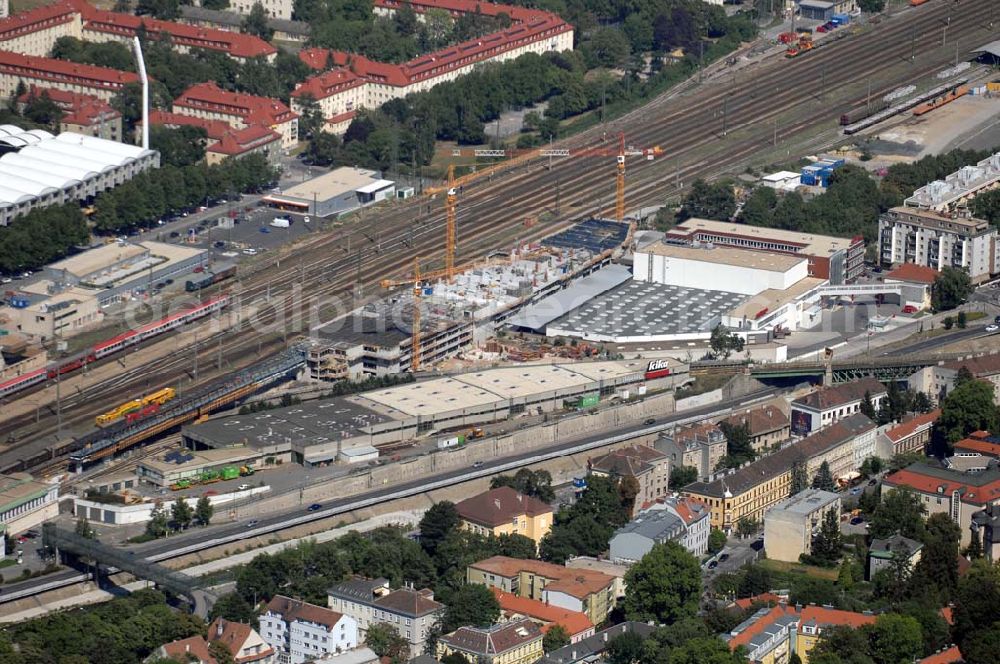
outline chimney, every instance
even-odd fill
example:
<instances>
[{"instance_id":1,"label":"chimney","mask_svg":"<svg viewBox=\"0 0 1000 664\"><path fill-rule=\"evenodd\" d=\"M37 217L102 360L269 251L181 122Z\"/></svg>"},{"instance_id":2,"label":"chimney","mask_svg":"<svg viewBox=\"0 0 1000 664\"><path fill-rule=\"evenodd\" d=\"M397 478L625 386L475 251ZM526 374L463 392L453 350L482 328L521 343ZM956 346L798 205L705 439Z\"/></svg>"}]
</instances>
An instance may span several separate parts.
<instances>
[{"instance_id":1,"label":"chimney","mask_svg":"<svg viewBox=\"0 0 1000 664\"><path fill-rule=\"evenodd\" d=\"M606 630L602 635L602 639L605 643L608 642L608 634Z\"/></svg>"},{"instance_id":2,"label":"chimney","mask_svg":"<svg viewBox=\"0 0 1000 664\"><path fill-rule=\"evenodd\" d=\"M577 659L577 651L575 650L573 650L571 654L571 660L574 661Z\"/></svg>"},{"instance_id":3,"label":"chimney","mask_svg":"<svg viewBox=\"0 0 1000 664\"><path fill-rule=\"evenodd\" d=\"M224 620L220 618L218 621L217 626L217 638L221 638L223 636L224 626Z\"/></svg>"},{"instance_id":4,"label":"chimney","mask_svg":"<svg viewBox=\"0 0 1000 664\"><path fill-rule=\"evenodd\" d=\"M190 644L185 644L185 652L190 652Z\"/></svg>"},{"instance_id":5,"label":"chimney","mask_svg":"<svg viewBox=\"0 0 1000 664\"><path fill-rule=\"evenodd\" d=\"M495 499L494 502L497 510L500 510L501 508L500 500L499 499Z\"/></svg>"}]
</instances>

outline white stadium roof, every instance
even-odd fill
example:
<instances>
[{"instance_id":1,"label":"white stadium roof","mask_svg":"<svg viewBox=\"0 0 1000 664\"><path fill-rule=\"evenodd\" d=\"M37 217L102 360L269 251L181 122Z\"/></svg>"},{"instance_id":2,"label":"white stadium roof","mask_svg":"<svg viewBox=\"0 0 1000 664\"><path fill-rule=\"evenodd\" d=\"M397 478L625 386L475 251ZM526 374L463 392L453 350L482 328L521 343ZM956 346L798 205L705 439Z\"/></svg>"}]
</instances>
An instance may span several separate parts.
<instances>
[{"instance_id":1,"label":"white stadium roof","mask_svg":"<svg viewBox=\"0 0 1000 664\"><path fill-rule=\"evenodd\" d=\"M24 193L34 196L43 196L56 193L58 188L43 184L37 181L31 180L19 175L14 175L5 173L2 178L3 186L14 191L18 191Z\"/></svg>"},{"instance_id":2,"label":"white stadium roof","mask_svg":"<svg viewBox=\"0 0 1000 664\"><path fill-rule=\"evenodd\" d=\"M50 141L43 144L30 146L23 149L22 153L30 157L43 158L50 160L57 160L65 163L70 159L74 165L86 167L97 172L108 172L114 170L118 164L107 163L103 157L77 145L66 144Z\"/></svg>"},{"instance_id":3,"label":"white stadium roof","mask_svg":"<svg viewBox=\"0 0 1000 664\"><path fill-rule=\"evenodd\" d=\"M47 159L46 155L36 156L29 156L21 152L11 152L0 157L0 165L9 165L29 169L49 172L63 177L83 181L98 177L100 173L76 164L67 163L63 160Z\"/></svg>"},{"instance_id":4,"label":"white stadium roof","mask_svg":"<svg viewBox=\"0 0 1000 664\"><path fill-rule=\"evenodd\" d=\"M71 187L77 186L82 183L79 179L63 177L50 171L48 172L22 166L17 166L6 163L0 158L0 175L6 183L8 177L19 177L58 189L65 189Z\"/></svg>"}]
</instances>

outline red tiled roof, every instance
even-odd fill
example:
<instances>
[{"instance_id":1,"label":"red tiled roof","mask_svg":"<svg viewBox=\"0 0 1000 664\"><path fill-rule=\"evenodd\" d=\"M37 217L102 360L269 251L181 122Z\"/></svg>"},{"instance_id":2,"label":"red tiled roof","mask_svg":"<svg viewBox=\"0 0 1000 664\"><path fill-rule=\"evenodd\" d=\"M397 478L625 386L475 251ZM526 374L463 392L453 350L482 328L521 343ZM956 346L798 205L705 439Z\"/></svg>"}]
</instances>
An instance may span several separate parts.
<instances>
[{"instance_id":1,"label":"red tiled roof","mask_svg":"<svg viewBox=\"0 0 1000 664\"><path fill-rule=\"evenodd\" d=\"M767 592L747 598L734 600L734 605L743 610L750 608L754 603L761 604L776 605L784 601L781 597L773 593Z\"/></svg>"},{"instance_id":2,"label":"red tiled roof","mask_svg":"<svg viewBox=\"0 0 1000 664\"><path fill-rule=\"evenodd\" d=\"M916 264L905 263L884 275L884 279L927 284L933 284L938 274L937 270L929 267L916 265Z\"/></svg>"},{"instance_id":3,"label":"red tiled roof","mask_svg":"<svg viewBox=\"0 0 1000 664\"><path fill-rule=\"evenodd\" d=\"M584 598L594 593L602 591L614 584L614 578L599 571L563 567L559 565L536 560L518 559L501 556L495 556L472 564L469 566L510 579L525 571L550 580L544 587L548 590L563 592L577 598Z\"/></svg>"},{"instance_id":4,"label":"red tiled roof","mask_svg":"<svg viewBox=\"0 0 1000 664\"><path fill-rule=\"evenodd\" d=\"M514 517L525 515L533 517L543 514L550 514L554 511L551 506L535 498L524 495L512 488L505 486L490 490L462 501L455 505L456 511L462 519L486 526L495 527L504 524L509 524Z\"/></svg>"},{"instance_id":5,"label":"red tiled roof","mask_svg":"<svg viewBox=\"0 0 1000 664\"><path fill-rule=\"evenodd\" d=\"M163 33L169 34L174 43L185 46L220 51L237 58L251 58L259 56L269 56L277 52L276 48L264 40L252 35L213 28L205 28L155 19L147 16L136 16L129 14L113 12L98 9L81 0L73 0L85 19L84 29L130 37L135 36L143 25L150 38L158 38Z\"/></svg>"},{"instance_id":6,"label":"red tiled roof","mask_svg":"<svg viewBox=\"0 0 1000 664\"><path fill-rule=\"evenodd\" d=\"M190 654L197 657L199 661L208 664L217 664L217 661L212 656L209 651L209 645L201 635L190 637L172 642L162 646L165 654L168 658L183 662L189 661Z\"/></svg>"},{"instance_id":7,"label":"red tiled roof","mask_svg":"<svg viewBox=\"0 0 1000 664\"><path fill-rule=\"evenodd\" d=\"M286 122L298 117L280 100L223 90L213 82L194 84L173 101L174 106L185 107L240 117L248 124L258 124L272 126Z\"/></svg>"},{"instance_id":8,"label":"red tiled roof","mask_svg":"<svg viewBox=\"0 0 1000 664\"><path fill-rule=\"evenodd\" d=\"M267 605L267 611L281 616L284 621L289 622L300 621L314 623L323 626L332 631L344 615L326 608L296 600L277 594Z\"/></svg>"},{"instance_id":9,"label":"red tiled roof","mask_svg":"<svg viewBox=\"0 0 1000 664\"><path fill-rule=\"evenodd\" d=\"M260 660L269 660L274 654L274 648L267 648L255 655L239 657L240 652L253 632L253 628L249 625L242 623L230 621L217 617L210 625L207 632L207 639L211 642L221 642L232 655L236 664L243 664Z\"/></svg>"},{"instance_id":10,"label":"red tiled roof","mask_svg":"<svg viewBox=\"0 0 1000 664\"><path fill-rule=\"evenodd\" d=\"M929 472L934 469L914 465L891 474L884 479L884 486L889 487L908 486L919 492L930 495L950 496L954 491L960 491L962 502L975 505L985 505L1000 499L1000 478L992 478L983 473L976 475L965 475L951 471ZM974 483L975 480L983 480L978 484Z\"/></svg>"},{"instance_id":11,"label":"red tiled roof","mask_svg":"<svg viewBox=\"0 0 1000 664\"><path fill-rule=\"evenodd\" d=\"M962 440L955 443L954 447L956 451L961 450L975 452L995 458L1000 458L1000 443L970 437Z\"/></svg>"},{"instance_id":12,"label":"red tiled roof","mask_svg":"<svg viewBox=\"0 0 1000 664\"><path fill-rule=\"evenodd\" d=\"M571 637L586 633L595 627L586 614L551 605L540 601L505 592L495 587L492 590L500 605L500 610L535 619L546 624L542 628L542 632L547 632L553 624L561 625Z\"/></svg>"},{"instance_id":13,"label":"red tiled roof","mask_svg":"<svg viewBox=\"0 0 1000 664\"><path fill-rule=\"evenodd\" d=\"M846 626L856 629L875 622L875 616L847 611L816 606L805 606L801 610L800 629L803 624L810 623L820 627L833 626Z\"/></svg>"},{"instance_id":14,"label":"red tiled roof","mask_svg":"<svg viewBox=\"0 0 1000 664\"><path fill-rule=\"evenodd\" d=\"M205 151L233 156L246 153L266 144L281 140L281 135L266 127L254 125L240 130L231 130L223 135L219 141L207 147Z\"/></svg>"},{"instance_id":15,"label":"red tiled roof","mask_svg":"<svg viewBox=\"0 0 1000 664\"><path fill-rule=\"evenodd\" d=\"M890 429L886 430L885 435L895 443L914 434L918 429L934 423L940 415L941 409L935 409L928 413L919 415Z\"/></svg>"},{"instance_id":16,"label":"red tiled roof","mask_svg":"<svg viewBox=\"0 0 1000 664\"><path fill-rule=\"evenodd\" d=\"M947 649L934 654L920 660L917 664L960 664L965 661L960 649L957 645L953 645Z\"/></svg>"},{"instance_id":17,"label":"red tiled roof","mask_svg":"<svg viewBox=\"0 0 1000 664\"><path fill-rule=\"evenodd\" d=\"M450 634L440 637L440 642L445 643L454 649L474 654L478 656L490 657L506 653L515 648L541 640L542 636L539 626L530 620L524 619L496 625L487 629L472 627L461 627Z\"/></svg>"},{"instance_id":18,"label":"red tiled roof","mask_svg":"<svg viewBox=\"0 0 1000 664\"><path fill-rule=\"evenodd\" d=\"M33 96L38 97L45 94L65 112L61 120L64 123L82 125L88 125L100 118L110 119L120 117L120 113L109 104L97 97L63 90L32 85L29 90L18 99L18 103L27 103Z\"/></svg>"},{"instance_id":19,"label":"red tiled roof","mask_svg":"<svg viewBox=\"0 0 1000 664\"><path fill-rule=\"evenodd\" d=\"M939 610L939 613L948 625L954 625L953 610L951 606L945 606Z\"/></svg>"},{"instance_id":20,"label":"red tiled roof","mask_svg":"<svg viewBox=\"0 0 1000 664\"><path fill-rule=\"evenodd\" d=\"M992 354L982 356L946 362L940 366L957 371L965 366L975 377L982 377L995 374L1000 373L1000 354Z\"/></svg>"},{"instance_id":21,"label":"red tiled roof","mask_svg":"<svg viewBox=\"0 0 1000 664\"><path fill-rule=\"evenodd\" d=\"M821 388L793 401L793 406L807 407L816 410L826 410L862 400L867 391L872 398L888 393L885 386L875 378L864 378L859 380Z\"/></svg>"},{"instance_id":22,"label":"red tiled roof","mask_svg":"<svg viewBox=\"0 0 1000 664\"><path fill-rule=\"evenodd\" d=\"M0 41L5 41L40 30L46 29L59 24L67 23L73 20L79 12L74 6L67 2L59 2L54 4L44 5L31 10L17 13L0 20Z\"/></svg>"},{"instance_id":23,"label":"red tiled roof","mask_svg":"<svg viewBox=\"0 0 1000 664\"><path fill-rule=\"evenodd\" d=\"M778 619L787 614L796 614L795 607L784 605L779 605L774 607L763 616L755 621L727 642L731 650L735 650L737 647L747 645L753 637L761 633Z\"/></svg>"},{"instance_id":24,"label":"red tiled roof","mask_svg":"<svg viewBox=\"0 0 1000 664\"><path fill-rule=\"evenodd\" d=\"M734 426L748 425L751 436L755 436L785 428L789 426L789 418L781 409L774 406L762 406L743 413L737 413L728 417L725 421Z\"/></svg>"},{"instance_id":25,"label":"red tiled roof","mask_svg":"<svg viewBox=\"0 0 1000 664\"><path fill-rule=\"evenodd\" d=\"M71 82L84 86L98 88L105 91L115 90L130 83L139 83L137 74L96 66L69 62L57 59L29 56L0 49L0 72L20 77L57 82Z\"/></svg>"},{"instance_id":26,"label":"red tiled roof","mask_svg":"<svg viewBox=\"0 0 1000 664\"><path fill-rule=\"evenodd\" d=\"M688 526L702 519L710 517L710 508L702 502L693 498L685 497L682 497L671 500L671 504L678 515Z\"/></svg>"},{"instance_id":27,"label":"red tiled roof","mask_svg":"<svg viewBox=\"0 0 1000 664\"><path fill-rule=\"evenodd\" d=\"M210 120L182 114L163 111L154 109L150 111L149 118L152 126L162 125L167 126L192 126L204 128L209 139L218 140L228 133L232 131L231 125L221 120ZM136 123L141 126L141 119Z\"/></svg>"},{"instance_id":28,"label":"red tiled roof","mask_svg":"<svg viewBox=\"0 0 1000 664\"><path fill-rule=\"evenodd\" d=\"M291 93L291 97L299 97L308 94L317 100L339 93L345 90L364 85L366 81L349 70L342 67L338 67L312 77L297 85L295 90ZM309 49L313 50L323 50L321 49Z\"/></svg>"},{"instance_id":29,"label":"red tiled roof","mask_svg":"<svg viewBox=\"0 0 1000 664\"><path fill-rule=\"evenodd\" d=\"M324 121L328 124L338 124L346 121L351 120L357 115L357 111L349 111L344 113L332 116Z\"/></svg>"}]
</instances>

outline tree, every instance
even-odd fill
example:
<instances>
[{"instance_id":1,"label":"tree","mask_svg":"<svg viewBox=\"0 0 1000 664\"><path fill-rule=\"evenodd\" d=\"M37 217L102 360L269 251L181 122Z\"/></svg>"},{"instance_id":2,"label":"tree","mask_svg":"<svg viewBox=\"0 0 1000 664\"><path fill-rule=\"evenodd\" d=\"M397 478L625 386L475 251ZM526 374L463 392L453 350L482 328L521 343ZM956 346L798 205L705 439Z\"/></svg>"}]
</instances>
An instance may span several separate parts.
<instances>
[{"instance_id":1,"label":"tree","mask_svg":"<svg viewBox=\"0 0 1000 664\"><path fill-rule=\"evenodd\" d=\"M990 628L997 620L996 607L1000 605L1000 566L978 559L965 574L961 577L954 600L954 620L953 633L956 641L964 651L966 643L976 634Z\"/></svg>"},{"instance_id":2,"label":"tree","mask_svg":"<svg viewBox=\"0 0 1000 664\"><path fill-rule=\"evenodd\" d=\"M864 394L863 400L860 406L860 412L873 421L877 421L878 417L871 395L870 391L866 390Z\"/></svg>"},{"instance_id":3,"label":"tree","mask_svg":"<svg viewBox=\"0 0 1000 664\"><path fill-rule=\"evenodd\" d=\"M21 114L26 118L37 124L44 125L53 129L57 129L63 116L63 111L50 97L48 91L44 91L39 95L35 95L34 92L30 93Z\"/></svg>"},{"instance_id":4,"label":"tree","mask_svg":"<svg viewBox=\"0 0 1000 664\"><path fill-rule=\"evenodd\" d=\"M96 539L96 535L87 518L85 517L81 517L76 520L75 533L76 535L83 538L92 540ZM8 553L11 549L7 549Z\"/></svg>"},{"instance_id":5,"label":"tree","mask_svg":"<svg viewBox=\"0 0 1000 664\"><path fill-rule=\"evenodd\" d=\"M520 469L514 476L504 475L498 475L491 479L490 489L508 486L525 495L533 497L545 502L552 502L555 498L555 493L551 486L552 482L551 474L544 470L534 471L527 469Z\"/></svg>"},{"instance_id":6,"label":"tree","mask_svg":"<svg viewBox=\"0 0 1000 664\"><path fill-rule=\"evenodd\" d=\"M459 526L460 519L454 504L448 501L442 501L435 504L426 511L419 524L420 536L420 544L429 555L433 556L438 546L447 536L451 532Z\"/></svg>"},{"instance_id":7,"label":"tree","mask_svg":"<svg viewBox=\"0 0 1000 664\"><path fill-rule=\"evenodd\" d=\"M837 510L829 509L824 514L820 529L813 541L811 552L811 558L818 563L827 566L831 566L840 558L842 547L840 527Z\"/></svg>"},{"instance_id":8,"label":"tree","mask_svg":"<svg viewBox=\"0 0 1000 664\"><path fill-rule=\"evenodd\" d=\"M920 497L913 489L904 486L890 490L884 495L881 502L872 516L869 528L869 533L872 538L884 539L897 532L902 536L922 541L924 534L924 525L923 518L927 511Z\"/></svg>"},{"instance_id":9,"label":"tree","mask_svg":"<svg viewBox=\"0 0 1000 664\"><path fill-rule=\"evenodd\" d=\"M831 492L836 491L836 483L832 475L828 462L824 460L818 469L812 483L812 488Z\"/></svg>"},{"instance_id":10,"label":"tree","mask_svg":"<svg viewBox=\"0 0 1000 664\"><path fill-rule=\"evenodd\" d=\"M618 485L618 490L621 502L627 513L632 517L635 513L635 505L636 499L641 490L641 487L637 479L631 475L627 475L620 478Z\"/></svg>"},{"instance_id":11,"label":"tree","mask_svg":"<svg viewBox=\"0 0 1000 664\"><path fill-rule=\"evenodd\" d=\"M727 538L724 532L717 528L712 528L709 535L708 542L708 552L712 554L718 553L720 551L726 546Z\"/></svg>"},{"instance_id":12,"label":"tree","mask_svg":"<svg viewBox=\"0 0 1000 664\"><path fill-rule=\"evenodd\" d=\"M679 489L698 480L698 469L690 466L675 466L670 470L669 487L674 490Z\"/></svg>"},{"instance_id":13,"label":"tree","mask_svg":"<svg viewBox=\"0 0 1000 664\"><path fill-rule=\"evenodd\" d=\"M732 186L729 182L718 182L709 184L699 178L693 182L690 191L684 200L679 216L680 222L693 217L725 221L731 220L736 210L736 201Z\"/></svg>"},{"instance_id":14,"label":"tree","mask_svg":"<svg viewBox=\"0 0 1000 664\"><path fill-rule=\"evenodd\" d=\"M932 287L932 308L936 311L942 311L954 309L965 301L972 293L974 289L968 274L964 269L945 266L937 276Z\"/></svg>"},{"instance_id":15,"label":"tree","mask_svg":"<svg viewBox=\"0 0 1000 664\"><path fill-rule=\"evenodd\" d=\"M161 502L157 500L151 512L150 520L146 523L146 534L152 537L158 538L163 537L167 534L169 527L168 518Z\"/></svg>"},{"instance_id":16,"label":"tree","mask_svg":"<svg viewBox=\"0 0 1000 664\"><path fill-rule=\"evenodd\" d=\"M883 11L885 7L886 0L859 0L859 8L863 11L869 13L875 13Z\"/></svg>"},{"instance_id":17,"label":"tree","mask_svg":"<svg viewBox=\"0 0 1000 664\"><path fill-rule=\"evenodd\" d=\"M500 606L493 592L485 586L477 584L466 584L453 593L449 599L445 613L442 620L442 630L446 633L463 626L488 627L496 623L500 616Z\"/></svg>"},{"instance_id":18,"label":"tree","mask_svg":"<svg viewBox=\"0 0 1000 664\"><path fill-rule=\"evenodd\" d=\"M755 534L760 529L760 522L755 518L745 516L741 516L737 522L736 530L739 537L746 538Z\"/></svg>"},{"instance_id":19,"label":"tree","mask_svg":"<svg viewBox=\"0 0 1000 664\"><path fill-rule=\"evenodd\" d=\"M1000 650L1000 621L996 621L990 629L982 629L973 634L961 644L961 650L965 664L995 664L997 655Z\"/></svg>"},{"instance_id":20,"label":"tree","mask_svg":"<svg viewBox=\"0 0 1000 664\"><path fill-rule=\"evenodd\" d=\"M740 598L752 597L768 591L772 589L773 578L769 570L761 565L753 565L751 564L744 567L741 573L741 577L738 584L737 593Z\"/></svg>"},{"instance_id":21,"label":"tree","mask_svg":"<svg viewBox=\"0 0 1000 664\"><path fill-rule=\"evenodd\" d=\"M853 588L855 584L855 567L849 557L844 557L838 571L837 585L846 592L850 592Z\"/></svg>"},{"instance_id":22,"label":"tree","mask_svg":"<svg viewBox=\"0 0 1000 664\"><path fill-rule=\"evenodd\" d=\"M984 551L982 543L982 537L979 528L973 528L971 533L969 546L964 550L964 556L971 561L983 558L984 556Z\"/></svg>"},{"instance_id":23,"label":"tree","mask_svg":"<svg viewBox=\"0 0 1000 664\"><path fill-rule=\"evenodd\" d=\"M791 474L790 489L789 493L791 497L808 488L809 484L807 470L805 462L799 458L793 461L790 471Z\"/></svg>"},{"instance_id":24,"label":"tree","mask_svg":"<svg viewBox=\"0 0 1000 664\"><path fill-rule=\"evenodd\" d=\"M235 664L235 660L231 652L226 644L220 640L214 640L209 643L209 653L217 664Z\"/></svg>"},{"instance_id":25,"label":"tree","mask_svg":"<svg viewBox=\"0 0 1000 664\"><path fill-rule=\"evenodd\" d=\"M924 544L920 559L915 566L913 573L914 584L923 589L937 586L941 600L948 601L957 589L958 583L958 566L959 544L961 533L959 526L945 513L935 513L928 518L925 525Z\"/></svg>"},{"instance_id":26,"label":"tree","mask_svg":"<svg viewBox=\"0 0 1000 664\"><path fill-rule=\"evenodd\" d=\"M203 526L209 525L214 512L214 508L207 496L201 496L196 504L194 512L194 518Z\"/></svg>"},{"instance_id":27,"label":"tree","mask_svg":"<svg viewBox=\"0 0 1000 664\"><path fill-rule=\"evenodd\" d=\"M720 323L713 329L710 341L710 345L713 355L717 357L721 355L724 359L728 359L733 352L737 353L742 352L745 343L742 337L735 333L730 331Z\"/></svg>"},{"instance_id":28,"label":"tree","mask_svg":"<svg viewBox=\"0 0 1000 664\"><path fill-rule=\"evenodd\" d=\"M883 470L884 464L882 459L876 456L872 456L864 459L859 471L865 478L876 476Z\"/></svg>"},{"instance_id":29,"label":"tree","mask_svg":"<svg viewBox=\"0 0 1000 664\"><path fill-rule=\"evenodd\" d=\"M206 131L203 127L187 126L181 126L176 129L154 124L150 129L150 149L159 150L161 157L161 164L168 164L179 167L184 167L199 162L204 158L205 152Z\"/></svg>"},{"instance_id":30,"label":"tree","mask_svg":"<svg viewBox=\"0 0 1000 664\"><path fill-rule=\"evenodd\" d=\"M957 314L956 321L956 326L960 329L965 329L967 326L967 315L965 311L961 311Z\"/></svg>"},{"instance_id":31,"label":"tree","mask_svg":"<svg viewBox=\"0 0 1000 664\"><path fill-rule=\"evenodd\" d=\"M378 623L369 626L365 636L365 643L378 657L388 657L395 664L399 664L408 661L410 655L409 648L409 641L400 635L398 631L393 625L386 623Z\"/></svg>"},{"instance_id":32,"label":"tree","mask_svg":"<svg viewBox=\"0 0 1000 664\"><path fill-rule=\"evenodd\" d=\"M171 506L171 518L177 528L181 530L186 529L190 524L193 518L193 512L190 506L184 498L178 497Z\"/></svg>"},{"instance_id":33,"label":"tree","mask_svg":"<svg viewBox=\"0 0 1000 664\"><path fill-rule=\"evenodd\" d=\"M748 461L753 461L756 456L752 446L750 427L748 422L737 425L724 421L718 425L727 439L727 455L731 462L731 467L737 467Z\"/></svg>"},{"instance_id":34,"label":"tree","mask_svg":"<svg viewBox=\"0 0 1000 664\"><path fill-rule=\"evenodd\" d=\"M315 97L310 93L305 93L297 97L300 116L299 121L299 134L301 138L312 139L321 131L325 121L323 116L321 107Z\"/></svg>"},{"instance_id":35,"label":"tree","mask_svg":"<svg viewBox=\"0 0 1000 664\"><path fill-rule=\"evenodd\" d=\"M877 664L896 664L916 661L922 654L923 639L922 632L919 622L913 617L890 613L886 613L877 617L873 626L868 627L865 631L869 632L869 654Z\"/></svg>"},{"instance_id":36,"label":"tree","mask_svg":"<svg viewBox=\"0 0 1000 664\"><path fill-rule=\"evenodd\" d=\"M541 542L539 552L543 560L562 564L570 557L582 555L597 556L606 550L614 530L628 522L630 516L619 489L620 478L589 475L586 488L580 497L571 507L561 509L556 513L551 531Z\"/></svg>"},{"instance_id":37,"label":"tree","mask_svg":"<svg viewBox=\"0 0 1000 664\"><path fill-rule=\"evenodd\" d=\"M669 541L663 544L655 544L649 552L626 573L625 581L629 591L626 595L623 608L628 620L651 621L668 624L696 614L701 590L701 572L697 559L676 542Z\"/></svg>"},{"instance_id":38,"label":"tree","mask_svg":"<svg viewBox=\"0 0 1000 664\"><path fill-rule=\"evenodd\" d=\"M268 41L273 37L273 31L268 24L268 20L267 13L263 6L260 2L255 2L248 15L244 17L241 28L243 32L257 36Z\"/></svg>"},{"instance_id":39,"label":"tree","mask_svg":"<svg viewBox=\"0 0 1000 664\"><path fill-rule=\"evenodd\" d=\"M941 456L950 456L955 443L974 431L980 430L993 431L997 430L998 420L997 408L994 402L994 391L992 383L976 380L963 380L940 402L941 414L935 423L932 435L932 448L935 454Z\"/></svg>"},{"instance_id":40,"label":"tree","mask_svg":"<svg viewBox=\"0 0 1000 664\"><path fill-rule=\"evenodd\" d=\"M570 643L570 635L561 624L556 623L552 625L543 637L543 652L549 653L562 647Z\"/></svg>"},{"instance_id":41,"label":"tree","mask_svg":"<svg viewBox=\"0 0 1000 664\"><path fill-rule=\"evenodd\" d=\"M237 592L231 592L224 595L213 605L209 616L211 620L219 617L236 622L250 623L257 617L254 608L250 604L242 595Z\"/></svg>"},{"instance_id":42,"label":"tree","mask_svg":"<svg viewBox=\"0 0 1000 664\"><path fill-rule=\"evenodd\" d=\"M606 652L606 657L608 664L640 664L644 659L645 646L643 637L633 631L626 631L609 640Z\"/></svg>"},{"instance_id":43,"label":"tree","mask_svg":"<svg viewBox=\"0 0 1000 664\"><path fill-rule=\"evenodd\" d=\"M942 324L945 330L950 330L954 327L955 319L951 316L947 316L942 319Z\"/></svg>"}]
</instances>

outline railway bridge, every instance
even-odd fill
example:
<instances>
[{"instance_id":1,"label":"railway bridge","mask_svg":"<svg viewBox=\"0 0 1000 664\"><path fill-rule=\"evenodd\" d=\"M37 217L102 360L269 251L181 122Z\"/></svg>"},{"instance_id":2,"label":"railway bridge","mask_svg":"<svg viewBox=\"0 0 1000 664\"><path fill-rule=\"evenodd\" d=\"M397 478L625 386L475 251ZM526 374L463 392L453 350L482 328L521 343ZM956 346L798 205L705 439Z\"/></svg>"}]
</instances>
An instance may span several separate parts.
<instances>
[{"instance_id":1,"label":"railway bridge","mask_svg":"<svg viewBox=\"0 0 1000 664\"><path fill-rule=\"evenodd\" d=\"M55 551L57 556L61 553L70 553L82 558L93 560L96 566L104 565L110 569L127 572L135 576L152 582L160 587L186 599L192 606L192 611L203 619L207 618L212 607L218 599L215 595L200 588L201 581L184 573L175 571L154 562L135 556L133 552L125 551L82 536L76 533L60 528L52 523L44 523L42 529L43 544ZM100 578L98 570L94 578Z\"/></svg>"}]
</instances>

